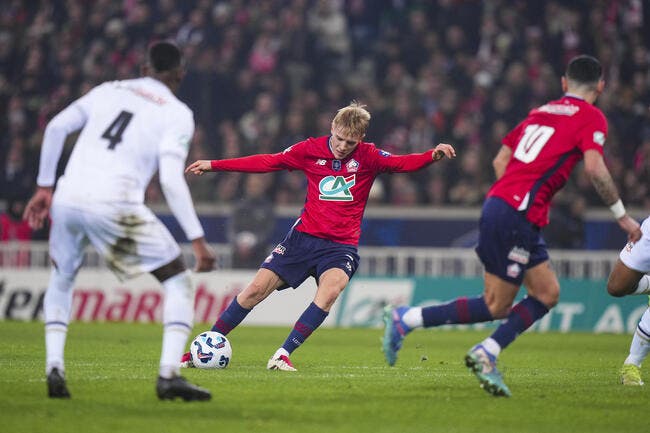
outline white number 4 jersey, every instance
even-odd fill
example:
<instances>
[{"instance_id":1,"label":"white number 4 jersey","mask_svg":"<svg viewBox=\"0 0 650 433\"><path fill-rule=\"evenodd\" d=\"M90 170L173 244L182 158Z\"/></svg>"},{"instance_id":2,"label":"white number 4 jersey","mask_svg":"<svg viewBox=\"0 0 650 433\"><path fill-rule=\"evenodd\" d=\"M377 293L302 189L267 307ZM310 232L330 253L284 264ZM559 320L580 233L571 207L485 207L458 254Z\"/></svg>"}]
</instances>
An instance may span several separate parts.
<instances>
[{"instance_id":1,"label":"white number 4 jersey","mask_svg":"<svg viewBox=\"0 0 650 433\"><path fill-rule=\"evenodd\" d=\"M73 103L52 119L45 133L37 183L42 186L53 185L57 161L66 135L83 127L69 160L63 176L59 180L55 194L57 202L79 205L101 202L124 203L143 203L145 190L152 177L158 169L161 156L165 155L185 161L190 141L194 131L194 122L192 112L185 104L178 100L167 86L153 78L145 77L129 80L108 82L101 84Z\"/></svg>"}]
</instances>

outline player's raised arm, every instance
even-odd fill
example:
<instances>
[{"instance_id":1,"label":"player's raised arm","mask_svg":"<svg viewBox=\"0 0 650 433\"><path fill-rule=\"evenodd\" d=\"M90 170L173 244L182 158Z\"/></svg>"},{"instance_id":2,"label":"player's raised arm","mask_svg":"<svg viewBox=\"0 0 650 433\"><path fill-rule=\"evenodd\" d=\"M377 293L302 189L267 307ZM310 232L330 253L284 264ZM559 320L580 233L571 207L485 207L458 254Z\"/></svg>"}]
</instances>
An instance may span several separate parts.
<instances>
[{"instance_id":1,"label":"player's raised arm","mask_svg":"<svg viewBox=\"0 0 650 433\"><path fill-rule=\"evenodd\" d=\"M196 175L202 175L203 173L212 171L211 160L197 160L191 164L185 169L185 173L191 172Z\"/></svg>"},{"instance_id":2,"label":"player's raised arm","mask_svg":"<svg viewBox=\"0 0 650 433\"><path fill-rule=\"evenodd\" d=\"M452 145L444 143L440 143L434 148L421 153L416 153L396 155L377 149L377 156L376 161L380 171L394 172L396 173L411 172L419 170L439 161L446 157L452 159L456 157L456 152Z\"/></svg>"}]
</instances>

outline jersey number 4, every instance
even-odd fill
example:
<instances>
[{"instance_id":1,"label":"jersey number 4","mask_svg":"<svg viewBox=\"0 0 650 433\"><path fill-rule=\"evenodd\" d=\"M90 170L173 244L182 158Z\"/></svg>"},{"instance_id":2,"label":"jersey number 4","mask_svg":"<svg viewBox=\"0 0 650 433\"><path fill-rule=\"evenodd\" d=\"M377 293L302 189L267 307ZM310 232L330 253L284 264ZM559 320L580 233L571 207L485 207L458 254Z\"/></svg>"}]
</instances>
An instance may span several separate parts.
<instances>
[{"instance_id":1,"label":"jersey number 4","mask_svg":"<svg viewBox=\"0 0 650 433\"><path fill-rule=\"evenodd\" d=\"M514 153L515 158L525 163L529 163L535 160L555 131L555 129L551 127L542 125L533 124L527 126L523 136L519 142Z\"/></svg>"},{"instance_id":2,"label":"jersey number 4","mask_svg":"<svg viewBox=\"0 0 650 433\"><path fill-rule=\"evenodd\" d=\"M121 143L123 134L126 128L132 119L133 113L126 111L121 111L118 115L104 132L101 137L109 140L109 144L108 149L113 150L117 144Z\"/></svg>"}]
</instances>

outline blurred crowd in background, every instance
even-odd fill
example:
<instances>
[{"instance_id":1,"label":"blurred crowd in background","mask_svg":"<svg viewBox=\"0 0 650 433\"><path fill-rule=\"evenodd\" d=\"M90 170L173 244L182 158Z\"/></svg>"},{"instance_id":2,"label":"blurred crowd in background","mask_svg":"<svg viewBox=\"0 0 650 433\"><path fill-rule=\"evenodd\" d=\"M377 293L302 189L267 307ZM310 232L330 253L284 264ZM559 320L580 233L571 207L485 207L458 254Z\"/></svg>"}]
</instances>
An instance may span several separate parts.
<instances>
[{"instance_id":1,"label":"blurred crowd in background","mask_svg":"<svg viewBox=\"0 0 650 433\"><path fill-rule=\"evenodd\" d=\"M279 151L307 137L328 134L334 112L354 99L366 104L373 117L366 140L393 153L421 152L442 141L455 145L459 158L411 175L380 176L370 203L405 206L479 206L494 177L491 162L504 136L531 108L561 96L560 78L570 57L581 53L594 55L602 62L607 86L597 103L609 119L609 137L605 148L606 160L627 205L650 209L650 67L650 7L641 0L546 1L466 0L169 0L4 0L0 12L0 192L9 212L20 213L23 201L33 193L43 130L48 120L70 102L103 81L137 77L149 42L161 39L176 40L186 56L187 72L179 97L194 110L197 125L188 160L226 158ZM188 178L195 202L234 203L244 196L247 174L223 174ZM300 204L304 198L305 180L300 172L282 172L266 177L264 194L275 204ZM586 177L577 174L555 203L569 217L591 206L603 206ZM147 191L148 204L164 201L155 180ZM70 137L67 153L75 139Z\"/></svg>"}]
</instances>

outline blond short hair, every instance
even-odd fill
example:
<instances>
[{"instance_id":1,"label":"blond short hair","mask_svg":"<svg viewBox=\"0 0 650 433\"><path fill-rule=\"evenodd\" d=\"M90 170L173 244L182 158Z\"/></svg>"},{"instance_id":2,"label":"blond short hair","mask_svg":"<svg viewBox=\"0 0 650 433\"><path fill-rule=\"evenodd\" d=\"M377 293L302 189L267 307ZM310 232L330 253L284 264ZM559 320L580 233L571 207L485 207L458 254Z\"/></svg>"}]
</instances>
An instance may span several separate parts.
<instances>
[{"instance_id":1,"label":"blond short hair","mask_svg":"<svg viewBox=\"0 0 650 433\"><path fill-rule=\"evenodd\" d=\"M365 136L371 117L370 113L365 108L366 106L355 101L352 101L349 105L338 110L332 122L332 126L335 128L340 128L343 133L347 134L351 137L360 139Z\"/></svg>"}]
</instances>

